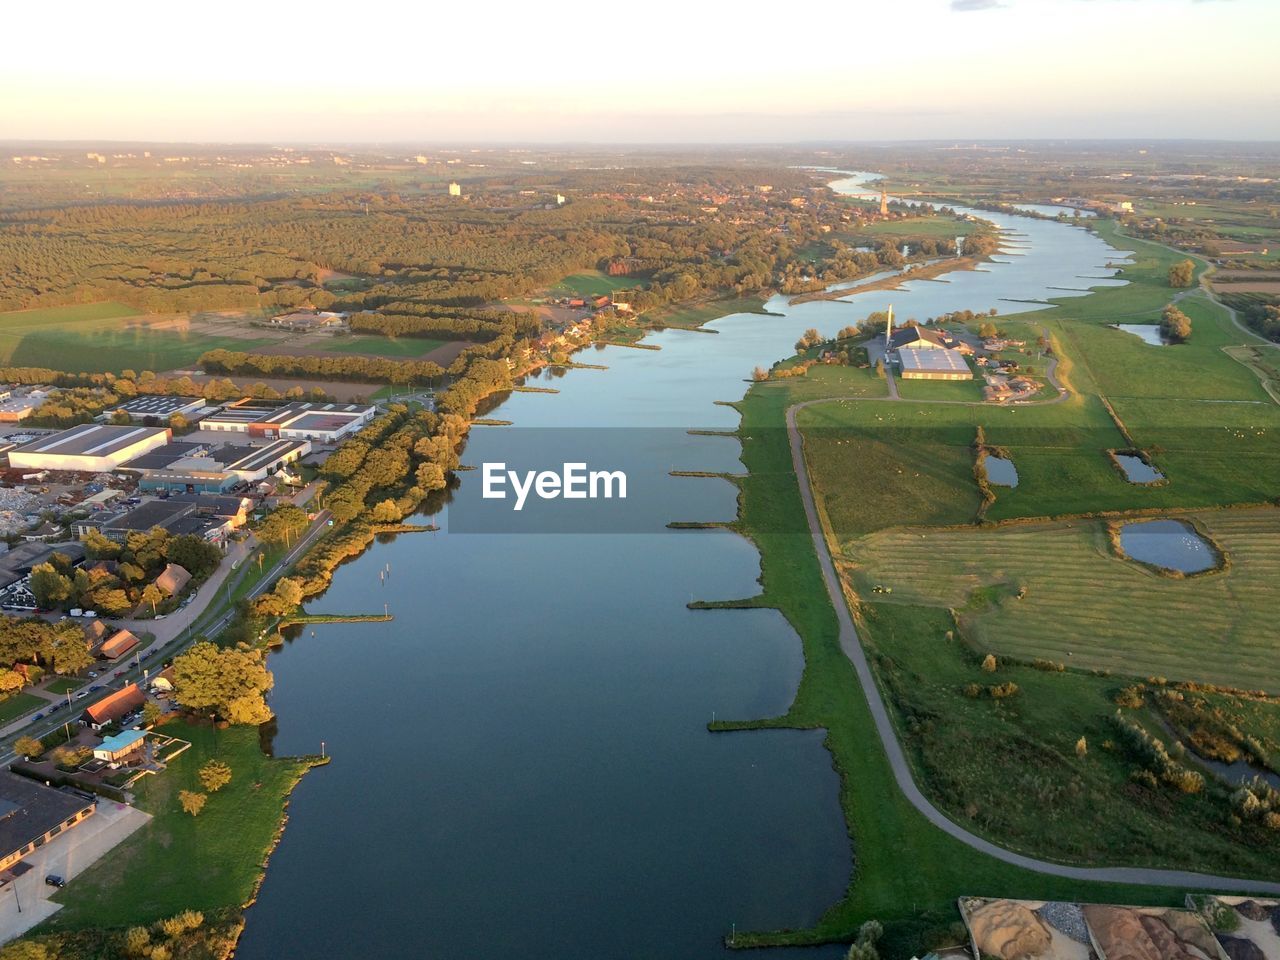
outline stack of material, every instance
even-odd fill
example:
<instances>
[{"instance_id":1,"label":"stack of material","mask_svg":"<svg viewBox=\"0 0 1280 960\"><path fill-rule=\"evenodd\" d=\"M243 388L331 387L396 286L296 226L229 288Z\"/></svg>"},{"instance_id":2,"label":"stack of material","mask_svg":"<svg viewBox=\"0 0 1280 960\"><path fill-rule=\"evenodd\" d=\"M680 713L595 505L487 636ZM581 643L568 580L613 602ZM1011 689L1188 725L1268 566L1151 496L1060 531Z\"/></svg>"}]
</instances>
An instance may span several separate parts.
<instances>
[{"instance_id":1,"label":"stack of material","mask_svg":"<svg viewBox=\"0 0 1280 960\"><path fill-rule=\"evenodd\" d=\"M970 929L981 955L997 957L1003 960L1022 960L1044 954L1050 946L1051 936L1044 923L1026 906L1009 900L997 900L974 909L969 918Z\"/></svg>"}]
</instances>

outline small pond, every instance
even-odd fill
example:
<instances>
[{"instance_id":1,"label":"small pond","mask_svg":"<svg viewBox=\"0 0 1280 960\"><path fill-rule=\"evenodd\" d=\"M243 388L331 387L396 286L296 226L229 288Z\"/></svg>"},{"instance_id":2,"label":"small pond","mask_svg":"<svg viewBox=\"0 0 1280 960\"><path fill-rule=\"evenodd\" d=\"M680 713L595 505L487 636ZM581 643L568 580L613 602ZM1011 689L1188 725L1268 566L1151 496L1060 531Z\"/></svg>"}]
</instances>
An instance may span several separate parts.
<instances>
[{"instance_id":1,"label":"small pond","mask_svg":"<svg viewBox=\"0 0 1280 960\"><path fill-rule=\"evenodd\" d=\"M1016 487L1018 483L1018 473L1012 461L1006 458L991 454L987 454L984 462L988 479L991 484L1006 487Z\"/></svg>"},{"instance_id":2,"label":"small pond","mask_svg":"<svg viewBox=\"0 0 1280 960\"><path fill-rule=\"evenodd\" d=\"M1138 455L1113 452L1112 455L1123 471L1128 481L1135 484L1142 484L1153 483L1165 479L1162 473Z\"/></svg>"},{"instance_id":3,"label":"small pond","mask_svg":"<svg viewBox=\"0 0 1280 960\"><path fill-rule=\"evenodd\" d=\"M1134 335L1150 345L1161 346L1168 345L1161 335L1159 324L1115 324L1115 328L1126 333Z\"/></svg>"},{"instance_id":4,"label":"small pond","mask_svg":"<svg viewBox=\"0 0 1280 960\"><path fill-rule=\"evenodd\" d=\"M1153 520L1127 523L1120 529L1120 544L1123 551L1130 558L1184 573L1197 573L1216 567L1215 554L1209 543L1188 524L1177 520Z\"/></svg>"}]
</instances>

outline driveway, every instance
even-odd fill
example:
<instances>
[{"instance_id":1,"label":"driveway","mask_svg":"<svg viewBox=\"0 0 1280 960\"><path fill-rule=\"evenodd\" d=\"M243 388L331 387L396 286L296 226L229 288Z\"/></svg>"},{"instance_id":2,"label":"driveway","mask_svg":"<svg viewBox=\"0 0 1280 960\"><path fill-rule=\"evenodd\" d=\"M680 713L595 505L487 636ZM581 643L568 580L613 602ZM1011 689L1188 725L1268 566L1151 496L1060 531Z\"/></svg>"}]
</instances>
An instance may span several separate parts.
<instances>
[{"instance_id":1,"label":"driveway","mask_svg":"<svg viewBox=\"0 0 1280 960\"><path fill-rule=\"evenodd\" d=\"M94 815L79 825L60 835L24 860L34 868L0 888L0 943L14 939L62 908L48 899L57 890L45 883L45 876L55 874L72 883L76 877L132 833L150 821L151 816L132 807L102 798Z\"/></svg>"}]
</instances>

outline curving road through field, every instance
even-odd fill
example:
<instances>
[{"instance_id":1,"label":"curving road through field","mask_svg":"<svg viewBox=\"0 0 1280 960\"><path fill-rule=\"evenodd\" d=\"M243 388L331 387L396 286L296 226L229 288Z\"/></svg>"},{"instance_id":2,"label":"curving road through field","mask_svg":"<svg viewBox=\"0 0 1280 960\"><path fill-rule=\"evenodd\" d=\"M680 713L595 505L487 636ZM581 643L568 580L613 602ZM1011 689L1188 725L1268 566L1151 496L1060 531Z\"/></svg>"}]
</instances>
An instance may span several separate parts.
<instances>
[{"instance_id":1,"label":"curving road through field","mask_svg":"<svg viewBox=\"0 0 1280 960\"><path fill-rule=\"evenodd\" d=\"M1078 867L1040 860L1007 850L953 822L924 795L914 781L912 771L874 677L845 600L826 538L820 525L796 419L798 411L812 405L831 402L832 397L797 403L786 410L786 422L794 472L797 478L808 525L828 595L837 616L840 646L854 667L896 782L909 801L930 823L980 853L1027 870L1081 881L1122 883L1257 894L1280 894L1280 883L1218 876L1189 871L1136 867Z\"/></svg>"}]
</instances>

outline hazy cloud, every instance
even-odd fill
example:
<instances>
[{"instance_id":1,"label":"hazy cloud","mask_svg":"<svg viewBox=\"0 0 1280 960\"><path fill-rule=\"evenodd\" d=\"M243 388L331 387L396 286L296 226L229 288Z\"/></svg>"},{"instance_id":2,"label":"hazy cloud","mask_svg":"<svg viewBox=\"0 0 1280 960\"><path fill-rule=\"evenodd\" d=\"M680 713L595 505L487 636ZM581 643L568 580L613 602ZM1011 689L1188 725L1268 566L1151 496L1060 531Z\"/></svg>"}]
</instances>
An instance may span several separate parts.
<instances>
[{"instance_id":1,"label":"hazy cloud","mask_svg":"<svg viewBox=\"0 0 1280 960\"><path fill-rule=\"evenodd\" d=\"M966 12L977 11L1001 8L1006 5L998 0L951 0L951 10L955 12Z\"/></svg>"}]
</instances>

